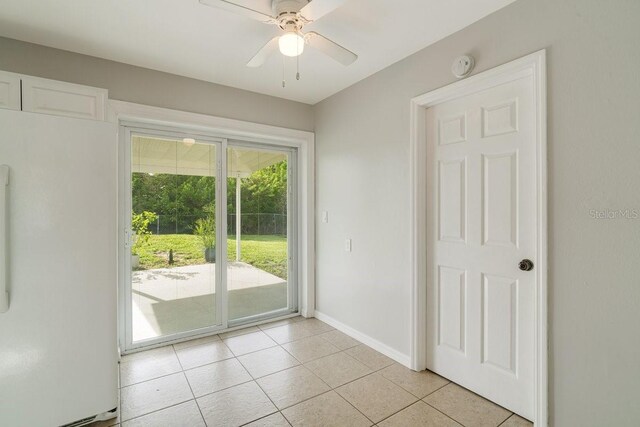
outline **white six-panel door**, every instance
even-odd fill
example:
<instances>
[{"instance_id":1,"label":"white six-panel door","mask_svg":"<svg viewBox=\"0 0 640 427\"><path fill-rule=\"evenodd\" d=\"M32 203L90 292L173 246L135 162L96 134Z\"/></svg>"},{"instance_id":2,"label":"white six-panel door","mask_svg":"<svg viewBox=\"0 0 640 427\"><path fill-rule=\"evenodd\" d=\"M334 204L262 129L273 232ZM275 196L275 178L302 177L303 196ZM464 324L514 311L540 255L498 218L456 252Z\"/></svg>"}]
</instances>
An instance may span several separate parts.
<instances>
[{"instance_id":1,"label":"white six-panel door","mask_svg":"<svg viewBox=\"0 0 640 427\"><path fill-rule=\"evenodd\" d=\"M428 171L427 184L427 291L428 307L427 368L529 419L534 416L534 314L536 285L534 272L519 269L519 261L529 259L535 264L537 231L535 118L533 83L531 78L522 78L478 93L439 104L427 110Z\"/></svg>"}]
</instances>

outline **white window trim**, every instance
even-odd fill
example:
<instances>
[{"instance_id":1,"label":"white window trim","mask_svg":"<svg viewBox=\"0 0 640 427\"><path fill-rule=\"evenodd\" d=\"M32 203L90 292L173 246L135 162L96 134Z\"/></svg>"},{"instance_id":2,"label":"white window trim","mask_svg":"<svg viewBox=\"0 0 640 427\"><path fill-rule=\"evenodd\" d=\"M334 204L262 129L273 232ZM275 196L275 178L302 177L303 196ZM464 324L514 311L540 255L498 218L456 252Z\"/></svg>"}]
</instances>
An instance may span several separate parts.
<instances>
[{"instance_id":1,"label":"white window trim","mask_svg":"<svg viewBox=\"0 0 640 427\"><path fill-rule=\"evenodd\" d=\"M202 131L217 137L261 143L284 147L296 147L298 154L298 202L297 217L299 305L299 313L305 317L313 317L315 310L315 151L315 134L310 132L188 112L113 100L109 100L107 121L120 125L123 122L145 123L168 127ZM124 231L122 221L119 221L119 234L123 237Z\"/></svg>"},{"instance_id":2,"label":"white window trim","mask_svg":"<svg viewBox=\"0 0 640 427\"><path fill-rule=\"evenodd\" d=\"M547 130L546 83L546 51L544 49L516 60L414 98L410 101L410 146L411 160L410 169L410 228L411 232L410 255L411 289L411 337L410 348L411 368L418 371L426 369L426 315L427 309L426 292L427 282L425 261L427 246L426 236L427 194L423 191L426 187L427 144L426 133L426 109L446 101L471 94L526 76L533 76L536 108L536 151L538 158L536 179L539 190L537 204L539 222L537 226L539 239L537 243L537 285L535 315L535 397L534 410L536 427L546 427L548 423L548 350L547 229Z\"/></svg>"}]
</instances>

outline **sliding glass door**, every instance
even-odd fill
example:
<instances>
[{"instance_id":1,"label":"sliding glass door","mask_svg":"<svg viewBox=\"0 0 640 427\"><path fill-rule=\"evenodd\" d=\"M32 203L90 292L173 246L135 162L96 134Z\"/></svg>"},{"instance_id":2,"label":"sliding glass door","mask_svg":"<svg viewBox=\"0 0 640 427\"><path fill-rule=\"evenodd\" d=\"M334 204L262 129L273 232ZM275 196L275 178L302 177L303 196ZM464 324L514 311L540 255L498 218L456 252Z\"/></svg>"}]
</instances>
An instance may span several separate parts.
<instances>
[{"instance_id":1,"label":"sliding glass door","mask_svg":"<svg viewBox=\"0 0 640 427\"><path fill-rule=\"evenodd\" d=\"M216 273L216 254L218 161L221 143L185 137L136 132L131 134L131 183L130 232L131 262L131 298L130 311L132 343L154 341L159 337L174 336L219 325L223 322L216 301L219 280Z\"/></svg>"},{"instance_id":2,"label":"sliding glass door","mask_svg":"<svg viewBox=\"0 0 640 427\"><path fill-rule=\"evenodd\" d=\"M124 298L125 350L218 331L241 324L292 313L297 310L297 285L295 270L295 151L233 141L207 136L163 130L164 129L124 128L126 135L123 160L125 165L123 187L128 195L122 204L126 235L124 242Z\"/></svg>"},{"instance_id":3,"label":"sliding glass door","mask_svg":"<svg viewBox=\"0 0 640 427\"><path fill-rule=\"evenodd\" d=\"M228 224L229 236L227 274L229 323L233 324L285 313L295 297L295 290L290 286L289 277L291 266L291 246L293 241L290 235L290 223L291 199L293 195L292 152L253 146L229 146L227 150Z\"/></svg>"}]
</instances>

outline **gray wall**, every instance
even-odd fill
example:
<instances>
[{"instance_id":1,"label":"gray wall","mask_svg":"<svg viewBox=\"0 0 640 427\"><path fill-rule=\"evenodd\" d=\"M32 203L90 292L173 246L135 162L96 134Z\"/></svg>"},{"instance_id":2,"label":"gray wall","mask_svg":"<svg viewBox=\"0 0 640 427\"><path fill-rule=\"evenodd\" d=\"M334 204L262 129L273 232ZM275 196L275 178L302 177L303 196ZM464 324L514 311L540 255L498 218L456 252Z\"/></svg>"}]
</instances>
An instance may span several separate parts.
<instances>
[{"instance_id":1,"label":"gray wall","mask_svg":"<svg viewBox=\"0 0 640 427\"><path fill-rule=\"evenodd\" d=\"M636 0L520 0L469 27L397 63L316 105L317 177L317 211L329 211L330 223L317 225L317 309L403 353L409 353L409 99L455 81L449 70L455 56L470 52L477 60L477 73L546 47L548 51L548 121L549 211L550 407L552 426L640 426L640 219L595 220L589 216L589 209L640 209L640 25L640 2ZM344 238L353 238L353 253L344 252Z\"/></svg>"},{"instance_id":2,"label":"gray wall","mask_svg":"<svg viewBox=\"0 0 640 427\"><path fill-rule=\"evenodd\" d=\"M260 123L309 131L313 131L313 108L309 105L211 83L70 52L0 37L0 70L19 73L109 89L109 98L125 101Z\"/></svg>"}]
</instances>

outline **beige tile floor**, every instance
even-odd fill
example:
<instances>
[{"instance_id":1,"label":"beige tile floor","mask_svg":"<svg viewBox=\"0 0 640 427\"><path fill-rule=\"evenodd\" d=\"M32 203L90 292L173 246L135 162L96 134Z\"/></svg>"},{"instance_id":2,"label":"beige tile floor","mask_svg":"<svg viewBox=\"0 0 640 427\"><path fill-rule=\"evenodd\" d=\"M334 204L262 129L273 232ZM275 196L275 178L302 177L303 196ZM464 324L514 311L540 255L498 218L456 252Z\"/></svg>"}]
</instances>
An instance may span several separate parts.
<instances>
[{"instance_id":1,"label":"beige tile floor","mask_svg":"<svg viewBox=\"0 0 640 427\"><path fill-rule=\"evenodd\" d=\"M122 427L259 426L465 426L531 427L531 423L503 408L431 372L414 372L318 320L298 317L124 356L120 368L120 413L118 419L94 424L94 427L118 426Z\"/></svg>"}]
</instances>

